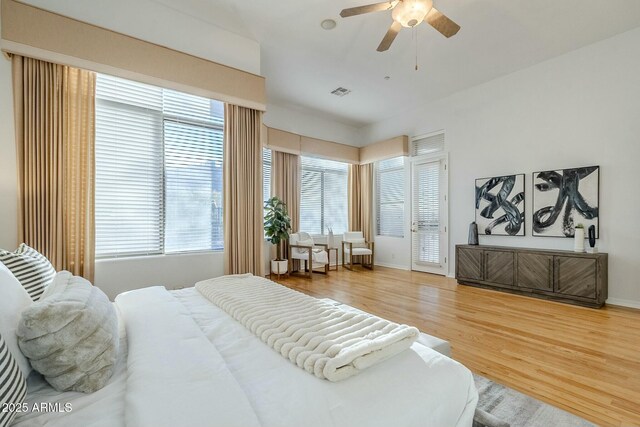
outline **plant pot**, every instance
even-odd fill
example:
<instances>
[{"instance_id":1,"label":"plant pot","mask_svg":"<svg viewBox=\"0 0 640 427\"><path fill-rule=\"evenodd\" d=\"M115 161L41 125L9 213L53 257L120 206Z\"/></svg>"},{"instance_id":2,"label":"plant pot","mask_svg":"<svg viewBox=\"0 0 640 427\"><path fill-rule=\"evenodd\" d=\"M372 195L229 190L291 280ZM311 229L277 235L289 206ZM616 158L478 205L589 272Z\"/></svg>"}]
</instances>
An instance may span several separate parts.
<instances>
[{"instance_id":1,"label":"plant pot","mask_svg":"<svg viewBox=\"0 0 640 427\"><path fill-rule=\"evenodd\" d=\"M584 233L584 229L582 228L576 228L574 232L574 252L580 252L580 253L584 252L584 240L585 238Z\"/></svg>"},{"instance_id":2,"label":"plant pot","mask_svg":"<svg viewBox=\"0 0 640 427\"><path fill-rule=\"evenodd\" d=\"M271 273L276 274L286 274L288 271L288 260L271 260Z\"/></svg>"}]
</instances>

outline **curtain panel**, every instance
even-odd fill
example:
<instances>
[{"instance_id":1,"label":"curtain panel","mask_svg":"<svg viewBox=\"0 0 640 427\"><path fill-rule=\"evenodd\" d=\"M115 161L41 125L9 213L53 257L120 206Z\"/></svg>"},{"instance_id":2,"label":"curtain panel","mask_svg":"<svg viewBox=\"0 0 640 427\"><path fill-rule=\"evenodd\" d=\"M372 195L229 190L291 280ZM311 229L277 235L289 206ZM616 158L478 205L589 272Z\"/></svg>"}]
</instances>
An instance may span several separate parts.
<instances>
[{"instance_id":1,"label":"curtain panel","mask_svg":"<svg viewBox=\"0 0 640 427\"><path fill-rule=\"evenodd\" d=\"M366 241L372 241L373 233L373 167L372 163L361 165L349 165L348 176L348 218L350 231L362 231Z\"/></svg>"},{"instance_id":2,"label":"curtain panel","mask_svg":"<svg viewBox=\"0 0 640 427\"><path fill-rule=\"evenodd\" d=\"M25 57L13 55L12 60L15 125L19 182L19 207L18 238L47 256L57 271L64 269L93 281L95 258L94 195L95 89L95 73Z\"/></svg>"},{"instance_id":3,"label":"curtain panel","mask_svg":"<svg viewBox=\"0 0 640 427\"><path fill-rule=\"evenodd\" d=\"M271 194L280 198L286 204L288 213L291 219L292 232L299 232L300 206L301 176L300 166L301 168L300 156L283 152L276 151L272 151L272 161ZM284 257L288 259L288 246L286 243L283 248Z\"/></svg>"},{"instance_id":4,"label":"curtain panel","mask_svg":"<svg viewBox=\"0 0 640 427\"><path fill-rule=\"evenodd\" d=\"M264 241L263 218L263 175L261 134L262 115L260 111L229 104L225 104L225 115L223 173L224 246L224 268L225 274L251 273L260 276L264 276L264 259L263 255Z\"/></svg>"}]
</instances>

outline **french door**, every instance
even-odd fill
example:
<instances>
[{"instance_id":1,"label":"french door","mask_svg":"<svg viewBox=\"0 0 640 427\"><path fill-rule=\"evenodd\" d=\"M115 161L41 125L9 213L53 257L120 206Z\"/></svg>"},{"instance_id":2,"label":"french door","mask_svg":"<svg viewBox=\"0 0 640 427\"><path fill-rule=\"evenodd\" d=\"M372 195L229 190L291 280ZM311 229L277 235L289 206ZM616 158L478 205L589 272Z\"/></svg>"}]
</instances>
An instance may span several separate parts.
<instances>
[{"instance_id":1,"label":"french door","mask_svg":"<svg viewBox=\"0 0 640 427\"><path fill-rule=\"evenodd\" d=\"M411 227L412 249L412 270L447 275L448 238L447 209L447 165L446 156L438 156L424 159L415 159L412 163L412 219Z\"/></svg>"}]
</instances>

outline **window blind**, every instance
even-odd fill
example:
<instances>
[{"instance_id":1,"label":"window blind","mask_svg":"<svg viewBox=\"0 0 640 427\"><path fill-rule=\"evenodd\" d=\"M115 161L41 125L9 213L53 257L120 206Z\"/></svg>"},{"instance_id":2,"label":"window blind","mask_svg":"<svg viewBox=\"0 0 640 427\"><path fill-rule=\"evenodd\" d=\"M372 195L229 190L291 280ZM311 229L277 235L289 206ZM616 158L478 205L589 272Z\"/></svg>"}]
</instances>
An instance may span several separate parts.
<instances>
[{"instance_id":1,"label":"window blind","mask_svg":"<svg viewBox=\"0 0 640 427\"><path fill-rule=\"evenodd\" d=\"M390 159L381 161L377 163L376 177L376 225L377 227L376 234L381 236L404 237L404 187L405 183L404 174L404 157L397 157Z\"/></svg>"},{"instance_id":2,"label":"window blind","mask_svg":"<svg viewBox=\"0 0 640 427\"><path fill-rule=\"evenodd\" d=\"M96 257L109 257L157 254L188 251L222 249L222 184L223 104L209 99L99 74L96 83Z\"/></svg>"},{"instance_id":3,"label":"window blind","mask_svg":"<svg viewBox=\"0 0 640 427\"><path fill-rule=\"evenodd\" d=\"M445 135L444 133L437 134L413 140L412 143L412 155L416 156L435 153L444 151Z\"/></svg>"},{"instance_id":4,"label":"window blind","mask_svg":"<svg viewBox=\"0 0 640 427\"><path fill-rule=\"evenodd\" d=\"M301 175L300 230L313 234L325 234L330 227L337 234L342 233L348 230L348 218L347 181L348 167L346 163L317 158L301 156Z\"/></svg>"},{"instance_id":5,"label":"window blind","mask_svg":"<svg viewBox=\"0 0 640 427\"><path fill-rule=\"evenodd\" d=\"M418 263L440 264L440 214L441 210L440 185L440 177L441 161L427 162L414 165L413 227L416 232L416 237L413 241L414 260Z\"/></svg>"},{"instance_id":6,"label":"window blind","mask_svg":"<svg viewBox=\"0 0 640 427\"><path fill-rule=\"evenodd\" d=\"M266 202L271 196L271 188L272 154L272 150L265 148L263 148L263 200Z\"/></svg>"}]
</instances>

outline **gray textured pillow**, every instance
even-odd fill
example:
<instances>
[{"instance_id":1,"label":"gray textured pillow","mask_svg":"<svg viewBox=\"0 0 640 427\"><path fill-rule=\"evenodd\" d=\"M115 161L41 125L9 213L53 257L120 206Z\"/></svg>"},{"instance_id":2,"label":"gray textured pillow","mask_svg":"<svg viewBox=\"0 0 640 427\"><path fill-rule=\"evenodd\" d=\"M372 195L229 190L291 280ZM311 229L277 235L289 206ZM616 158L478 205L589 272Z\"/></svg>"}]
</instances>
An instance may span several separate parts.
<instances>
[{"instance_id":1,"label":"gray textured pillow","mask_svg":"<svg viewBox=\"0 0 640 427\"><path fill-rule=\"evenodd\" d=\"M58 391L78 391L88 393L96 391L104 386L113 373L118 351L118 327L115 309L105 294L86 280L65 271L57 273L51 289L44 298L24 310L17 331L19 345L23 353L30 361L33 368L42 374L49 383Z\"/></svg>"}]
</instances>

